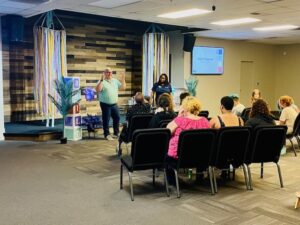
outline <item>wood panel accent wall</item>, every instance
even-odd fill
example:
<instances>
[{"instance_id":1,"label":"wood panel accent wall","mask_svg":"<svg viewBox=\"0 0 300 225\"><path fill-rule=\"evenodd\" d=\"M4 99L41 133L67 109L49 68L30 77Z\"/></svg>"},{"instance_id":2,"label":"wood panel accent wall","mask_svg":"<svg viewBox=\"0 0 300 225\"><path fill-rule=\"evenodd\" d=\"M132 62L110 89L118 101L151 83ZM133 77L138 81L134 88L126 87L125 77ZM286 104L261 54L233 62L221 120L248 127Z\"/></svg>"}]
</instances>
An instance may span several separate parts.
<instances>
[{"instance_id":1,"label":"wood panel accent wall","mask_svg":"<svg viewBox=\"0 0 300 225\"><path fill-rule=\"evenodd\" d=\"M137 90L141 90L142 78L142 36L130 30L130 27L124 22L122 27L98 20L96 16L89 16L85 14L80 14L64 12L56 13L65 27L67 32L67 56L68 76L76 77L80 77L82 88L95 86L106 67L110 67L114 72L114 77L121 78L121 73L125 72L127 85L126 90L119 92L119 104L127 103L128 98ZM33 17L25 20L25 25L24 42L9 42L9 24L4 17L2 26L4 38L3 38L4 102L5 121L17 121L34 120L43 119L36 113L35 106L35 102L33 94L34 54L33 47L33 25L37 18ZM100 107L97 99L90 102L86 101L82 91L81 110L81 114L96 114L100 113Z\"/></svg>"}]
</instances>

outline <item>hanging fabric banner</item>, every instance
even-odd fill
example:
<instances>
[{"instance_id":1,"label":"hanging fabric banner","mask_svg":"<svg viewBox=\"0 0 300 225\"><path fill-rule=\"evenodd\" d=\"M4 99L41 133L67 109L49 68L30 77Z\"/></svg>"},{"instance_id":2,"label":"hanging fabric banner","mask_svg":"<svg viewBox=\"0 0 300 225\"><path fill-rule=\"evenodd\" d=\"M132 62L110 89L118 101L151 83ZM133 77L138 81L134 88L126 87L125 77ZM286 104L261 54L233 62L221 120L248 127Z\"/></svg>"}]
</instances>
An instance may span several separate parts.
<instances>
[{"instance_id":1,"label":"hanging fabric banner","mask_svg":"<svg viewBox=\"0 0 300 225\"><path fill-rule=\"evenodd\" d=\"M66 32L60 22L62 29L56 31L53 23L52 12L49 17L49 14L44 15L44 20L40 26L34 26L34 41L35 63L34 95L35 97L37 109L38 114L49 119L50 118L55 116L57 111L52 103L48 97L48 93L57 98L56 92L53 86L53 81L63 76L67 76L66 49ZM47 27L43 26L46 18Z\"/></svg>"},{"instance_id":2,"label":"hanging fabric banner","mask_svg":"<svg viewBox=\"0 0 300 225\"><path fill-rule=\"evenodd\" d=\"M167 34L163 33L145 33L143 36L143 95L150 95L152 86L157 80L160 74L164 73L169 74L169 38Z\"/></svg>"}]
</instances>

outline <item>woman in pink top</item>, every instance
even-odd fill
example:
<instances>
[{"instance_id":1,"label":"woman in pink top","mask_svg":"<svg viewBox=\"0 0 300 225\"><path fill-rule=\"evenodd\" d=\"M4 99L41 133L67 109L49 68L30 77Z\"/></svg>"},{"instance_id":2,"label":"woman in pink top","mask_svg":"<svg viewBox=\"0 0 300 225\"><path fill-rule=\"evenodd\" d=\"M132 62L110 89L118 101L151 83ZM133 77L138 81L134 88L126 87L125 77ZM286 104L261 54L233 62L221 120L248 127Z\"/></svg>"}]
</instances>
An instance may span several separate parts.
<instances>
[{"instance_id":1,"label":"woman in pink top","mask_svg":"<svg viewBox=\"0 0 300 225\"><path fill-rule=\"evenodd\" d=\"M168 183L171 185L175 185L175 176L174 172L172 168L176 167L178 158L177 152L178 146L179 136L181 132L185 130L210 128L208 120L204 117L199 117L198 115L201 109L201 104L197 98L189 96L184 99L180 108L178 116L173 121L168 124L167 128L171 130L172 136L169 143L169 147L166 159L167 168L166 168Z\"/></svg>"},{"instance_id":2,"label":"woman in pink top","mask_svg":"<svg viewBox=\"0 0 300 225\"><path fill-rule=\"evenodd\" d=\"M180 133L185 130L196 129L201 129L210 128L210 125L208 121L205 117L199 117L198 115L201 109L201 105L199 100L194 97L190 96L189 96L184 99L184 100L179 111L178 117L176 117L173 121L168 124L167 128L171 130L172 137L171 137L169 145L168 156L173 158L176 159L178 158L177 153L177 147Z\"/></svg>"}]
</instances>

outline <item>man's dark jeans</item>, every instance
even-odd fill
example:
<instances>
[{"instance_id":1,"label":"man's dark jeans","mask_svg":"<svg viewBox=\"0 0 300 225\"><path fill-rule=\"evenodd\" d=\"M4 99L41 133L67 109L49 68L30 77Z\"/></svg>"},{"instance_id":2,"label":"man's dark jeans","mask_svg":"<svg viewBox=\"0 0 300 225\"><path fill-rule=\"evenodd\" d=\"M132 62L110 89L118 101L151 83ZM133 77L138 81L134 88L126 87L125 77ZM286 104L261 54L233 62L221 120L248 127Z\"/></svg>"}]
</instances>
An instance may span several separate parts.
<instances>
[{"instance_id":1,"label":"man's dark jeans","mask_svg":"<svg viewBox=\"0 0 300 225\"><path fill-rule=\"evenodd\" d=\"M104 135L105 137L109 135L110 134L109 129L109 122L111 116L113 120L113 124L114 134L117 135L119 134L119 124L120 118L119 109L117 105L118 104L108 104L100 102L100 106L102 111L102 116Z\"/></svg>"}]
</instances>

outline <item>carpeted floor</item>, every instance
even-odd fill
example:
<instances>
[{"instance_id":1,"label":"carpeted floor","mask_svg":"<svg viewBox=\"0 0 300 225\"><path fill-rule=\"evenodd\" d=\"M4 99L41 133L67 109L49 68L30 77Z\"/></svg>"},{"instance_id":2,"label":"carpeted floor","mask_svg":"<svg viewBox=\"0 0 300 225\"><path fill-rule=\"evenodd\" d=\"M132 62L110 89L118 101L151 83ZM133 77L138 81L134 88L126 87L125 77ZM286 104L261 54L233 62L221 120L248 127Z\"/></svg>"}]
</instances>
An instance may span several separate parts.
<instances>
[{"instance_id":1,"label":"carpeted floor","mask_svg":"<svg viewBox=\"0 0 300 225\"><path fill-rule=\"evenodd\" d=\"M280 189L276 166L266 164L264 180L259 178L259 166L255 164L252 168L254 185L254 191L246 191L242 171L238 171L236 181L231 181L224 183L219 183L219 192L215 196L211 196L208 182L196 185L193 180L188 180L185 174L181 174L182 197L178 200L173 190L169 198L165 195L161 174L157 179L157 185L152 187L151 171L136 173L133 177L135 197L135 201L131 202L129 193L128 176L124 173L124 190L119 190L119 161L115 154L116 141L106 141L98 135L96 139L83 140L62 145L55 142L42 143L24 142L0 142L0 225L7 225L103 225L118 225L161 224L165 225L222 224L300 224L299 210L294 210L293 206L296 199L295 192L300 190L300 168L299 157L295 157L291 152L281 158L280 163L282 170L285 187Z\"/></svg>"}]
</instances>

